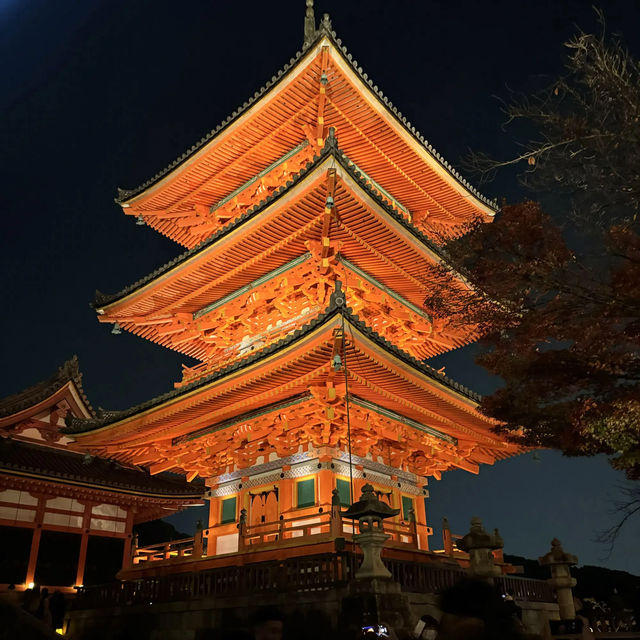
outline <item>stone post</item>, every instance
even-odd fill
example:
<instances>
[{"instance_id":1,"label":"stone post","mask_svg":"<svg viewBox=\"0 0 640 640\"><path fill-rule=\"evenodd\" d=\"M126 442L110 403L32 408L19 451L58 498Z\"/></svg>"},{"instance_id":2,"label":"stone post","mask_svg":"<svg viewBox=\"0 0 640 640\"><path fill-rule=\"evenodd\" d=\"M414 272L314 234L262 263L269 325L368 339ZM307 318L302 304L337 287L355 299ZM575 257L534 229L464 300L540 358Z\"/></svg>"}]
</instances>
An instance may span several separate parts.
<instances>
[{"instance_id":1,"label":"stone post","mask_svg":"<svg viewBox=\"0 0 640 640\"><path fill-rule=\"evenodd\" d=\"M562 548L560 541L554 538L551 543L551 551L544 556L539 558L539 564L543 566L549 566L551 573L551 577L548 581L556 591L561 620L574 620L576 615L573 598L572 587L576 586L576 581L571 575L570 570L570 566L577 564L578 558L571 554L566 553Z\"/></svg>"},{"instance_id":2,"label":"stone post","mask_svg":"<svg viewBox=\"0 0 640 640\"><path fill-rule=\"evenodd\" d=\"M385 566L381 559L381 551L384 543L391 537L383 532L382 521L373 517L367 517L359 520L359 533L354 536L355 540L361 548L363 552L363 561L355 575L356 579L391 579L391 574Z\"/></svg>"},{"instance_id":3,"label":"stone post","mask_svg":"<svg viewBox=\"0 0 640 640\"><path fill-rule=\"evenodd\" d=\"M349 585L349 595L342 601L343 612L350 611L349 615L357 627L387 623L400 635L402 631L408 638L416 623L407 596L401 592L400 585L394 581L392 576L382 561L381 554L384 543L391 537L383 531L383 520L397 515L400 511L379 500L370 484L364 484L360 499L342 513L342 517L358 521L359 533L353 537L363 552L363 561Z\"/></svg>"},{"instance_id":4,"label":"stone post","mask_svg":"<svg viewBox=\"0 0 640 640\"><path fill-rule=\"evenodd\" d=\"M501 569L494 564L494 558L493 551L503 547L503 542L496 530L495 534L489 534L484 530L481 519L474 516L471 520L471 525L470 532L461 539L457 541L457 547L461 550L468 553L470 562L469 570L469 574L474 577L484 580L492 584L495 577L501 576Z\"/></svg>"}]
</instances>

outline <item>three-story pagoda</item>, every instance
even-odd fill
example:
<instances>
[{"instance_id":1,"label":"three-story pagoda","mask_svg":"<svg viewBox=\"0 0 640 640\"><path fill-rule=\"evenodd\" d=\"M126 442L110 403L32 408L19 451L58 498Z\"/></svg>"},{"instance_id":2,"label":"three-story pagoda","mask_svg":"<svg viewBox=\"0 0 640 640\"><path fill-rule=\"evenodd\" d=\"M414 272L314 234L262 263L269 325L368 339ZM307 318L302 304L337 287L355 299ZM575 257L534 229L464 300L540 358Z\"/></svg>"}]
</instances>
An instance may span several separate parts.
<instances>
[{"instance_id":1,"label":"three-story pagoda","mask_svg":"<svg viewBox=\"0 0 640 640\"><path fill-rule=\"evenodd\" d=\"M174 390L133 408L94 419L74 420L68 429L85 450L149 468L153 475L167 470L205 479L210 491L209 556L289 541L310 544L314 535L325 535L334 492L346 506L366 481L399 512L392 544L410 544L427 551L430 531L425 512L426 480L454 467L477 473L480 466L520 451L491 432L492 423L477 410L477 396L424 363L429 358L469 343L475 337L431 318L422 304L443 258L435 238L454 237L475 217L490 222L496 207L467 184L399 113L345 50L325 14L317 29L311 0L307 1L304 48L244 105L173 164L136 189L118 193L123 210L186 248L177 258L115 295L98 295L95 305L99 320L199 360L197 367L186 367Z\"/></svg>"}]
</instances>

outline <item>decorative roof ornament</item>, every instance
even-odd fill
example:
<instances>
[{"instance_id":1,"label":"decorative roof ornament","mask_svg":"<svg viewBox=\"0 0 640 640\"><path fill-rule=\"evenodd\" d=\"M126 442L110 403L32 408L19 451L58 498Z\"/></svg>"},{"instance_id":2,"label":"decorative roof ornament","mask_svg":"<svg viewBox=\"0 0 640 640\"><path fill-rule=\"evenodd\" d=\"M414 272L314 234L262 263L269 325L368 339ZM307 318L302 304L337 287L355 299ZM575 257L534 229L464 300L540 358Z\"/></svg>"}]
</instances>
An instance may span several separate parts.
<instances>
[{"instance_id":1,"label":"decorative roof ornament","mask_svg":"<svg viewBox=\"0 0 640 640\"><path fill-rule=\"evenodd\" d=\"M332 24L330 16L328 13L324 13L318 29L326 33L331 34L332 30Z\"/></svg>"},{"instance_id":2,"label":"decorative roof ornament","mask_svg":"<svg viewBox=\"0 0 640 640\"><path fill-rule=\"evenodd\" d=\"M316 36L316 28L314 8L314 0L306 0L306 9L304 27L304 35L303 48L307 47L312 43Z\"/></svg>"}]
</instances>

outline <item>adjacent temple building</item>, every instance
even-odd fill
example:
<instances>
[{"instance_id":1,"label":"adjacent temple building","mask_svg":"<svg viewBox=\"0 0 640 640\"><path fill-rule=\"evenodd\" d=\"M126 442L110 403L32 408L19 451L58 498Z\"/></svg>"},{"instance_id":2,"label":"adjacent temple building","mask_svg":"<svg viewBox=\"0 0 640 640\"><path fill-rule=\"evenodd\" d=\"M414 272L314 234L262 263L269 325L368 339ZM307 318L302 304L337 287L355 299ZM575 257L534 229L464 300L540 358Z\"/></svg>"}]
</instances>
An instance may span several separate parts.
<instances>
[{"instance_id":1,"label":"adjacent temple building","mask_svg":"<svg viewBox=\"0 0 640 640\"><path fill-rule=\"evenodd\" d=\"M75 593L72 586L97 584L113 579L118 568L130 564L134 524L163 517L202 500L202 489L168 473L151 476L141 469L70 449L71 439L62 433L66 417L89 418L95 414L83 391L78 361L74 358L67 362L51 377L16 394L0 399L0 536L3 542L0 560L0 585L14 584L21 588L41 584Z\"/></svg>"},{"instance_id":2,"label":"adjacent temple building","mask_svg":"<svg viewBox=\"0 0 640 640\"><path fill-rule=\"evenodd\" d=\"M332 522L332 504L350 505L367 482L399 515L386 521L390 549L428 552L431 529L425 507L428 479L456 467L476 474L481 466L520 452L491 431L492 422L477 410L478 396L426 364L429 358L472 342L473 330L464 333L431 316L422 305L439 265L447 263L436 240L456 236L474 218L490 222L496 207L470 187L417 132L348 54L325 16L317 29L311 2L307 2L304 48L241 108L164 170L134 190L120 191L118 201L125 214L174 240L185 250L169 263L114 295L98 294L94 304L100 322L112 324L114 333L127 331L199 361L187 367L172 391L127 410L69 417L66 433L79 449L129 465L143 465L153 475L168 471L205 480L211 510L199 553L210 562L218 556L279 550L280 557L304 556L327 548L334 538L349 537L352 525ZM184 550L164 550L159 556L134 550L132 570L155 558L166 561L183 559Z\"/></svg>"}]
</instances>

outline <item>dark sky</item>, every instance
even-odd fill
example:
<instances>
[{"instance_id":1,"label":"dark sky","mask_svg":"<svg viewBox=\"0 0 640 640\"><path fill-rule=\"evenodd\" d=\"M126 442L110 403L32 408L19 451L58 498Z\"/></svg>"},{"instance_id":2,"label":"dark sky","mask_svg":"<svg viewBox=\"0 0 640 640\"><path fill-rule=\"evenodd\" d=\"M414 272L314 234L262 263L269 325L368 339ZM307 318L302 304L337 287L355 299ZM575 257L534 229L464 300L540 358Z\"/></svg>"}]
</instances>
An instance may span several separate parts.
<instances>
[{"instance_id":1,"label":"dark sky","mask_svg":"<svg viewBox=\"0 0 640 640\"><path fill-rule=\"evenodd\" d=\"M47 376L75 352L80 358L85 390L94 406L122 409L172 388L185 358L127 334L112 337L109 327L98 323L88 305L96 288L114 293L178 254L180 247L146 227L138 227L113 202L117 187L135 187L172 161L240 105L283 65L301 45L305 0L254 2L131 0L0 0L0 107L2 242L0 395L12 393ZM562 71L565 40L580 26L585 30L598 29L590 1L462 1L316 0L317 13L329 12L339 36L372 79L449 161L456 165L468 147L503 155L513 148L508 132L503 131L496 96L536 86ZM482 469L479 477L458 470L430 483L429 518L436 528L436 547L442 516L448 516L454 532L465 533L471 515L481 515L487 527L500 527L508 552L534 557L545 553L554 535L583 562L640 572L640 556L637 552L640 518L628 526L611 558L601 561L606 549L592 541L611 522L610 503L624 477L609 468L605 458L569 459L545 450L537 463L530 454ZM634 54L640 52L640 4L626 0L608 0L605 5L609 31L623 33ZM446 358L447 374L485 394L495 387L465 349ZM482 188L490 197L522 198L512 174ZM191 531L195 514L174 517L179 527Z\"/></svg>"}]
</instances>

